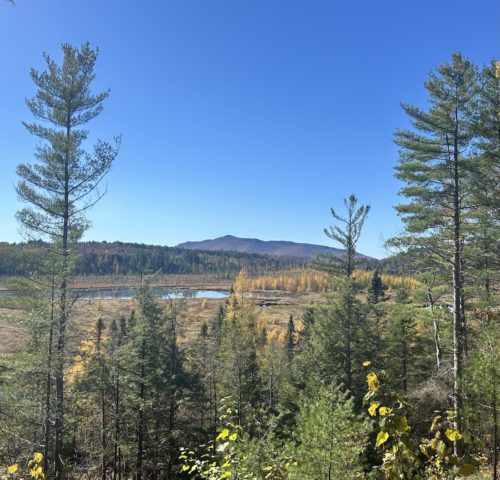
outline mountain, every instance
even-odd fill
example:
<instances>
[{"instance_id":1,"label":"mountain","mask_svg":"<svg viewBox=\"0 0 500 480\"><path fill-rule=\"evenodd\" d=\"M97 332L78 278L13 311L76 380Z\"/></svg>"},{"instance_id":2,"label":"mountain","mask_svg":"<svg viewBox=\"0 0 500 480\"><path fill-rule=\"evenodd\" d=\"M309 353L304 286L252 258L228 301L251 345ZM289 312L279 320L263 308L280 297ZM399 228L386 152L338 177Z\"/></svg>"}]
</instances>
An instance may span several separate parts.
<instances>
[{"instance_id":1,"label":"mountain","mask_svg":"<svg viewBox=\"0 0 500 480\"><path fill-rule=\"evenodd\" d=\"M342 255L344 250L321 245L302 243L297 243L289 241L265 241L257 239L241 238L230 235L227 235L219 238L195 242L188 242L182 243L176 246L178 248L211 251L229 251L245 253L304 258L314 258L320 253L327 253L335 255ZM360 257L369 258L364 255L359 254Z\"/></svg>"}]
</instances>

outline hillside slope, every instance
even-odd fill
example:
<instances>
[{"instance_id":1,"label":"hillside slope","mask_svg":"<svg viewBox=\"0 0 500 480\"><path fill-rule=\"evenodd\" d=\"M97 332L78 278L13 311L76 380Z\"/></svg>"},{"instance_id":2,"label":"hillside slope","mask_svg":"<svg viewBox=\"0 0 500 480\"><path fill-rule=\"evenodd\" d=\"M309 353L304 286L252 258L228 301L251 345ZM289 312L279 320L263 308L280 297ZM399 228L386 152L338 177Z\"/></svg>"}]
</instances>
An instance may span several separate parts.
<instances>
[{"instance_id":1,"label":"hillside slope","mask_svg":"<svg viewBox=\"0 0 500 480\"><path fill-rule=\"evenodd\" d=\"M335 255L342 255L344 251L341 249L320 245L287 241L265 241L257 239L241 238L230 235L227 235L219 238L195 242L188 242L182 243L176 246L178 248L199 250L212 251L229 251L256 254L262 254L276 256L306 258L314 258L320 253L327 253ZM367 257L360 254L361 257Z\"/></svg>"}]
</instances>

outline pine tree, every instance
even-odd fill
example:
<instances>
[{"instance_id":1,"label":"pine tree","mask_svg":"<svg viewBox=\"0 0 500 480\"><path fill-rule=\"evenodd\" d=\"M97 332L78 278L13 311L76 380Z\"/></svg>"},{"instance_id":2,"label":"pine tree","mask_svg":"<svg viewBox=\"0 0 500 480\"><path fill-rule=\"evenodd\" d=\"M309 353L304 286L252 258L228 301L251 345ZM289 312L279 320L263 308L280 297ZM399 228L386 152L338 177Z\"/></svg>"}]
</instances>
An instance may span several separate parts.
<instances>
[{"instance_id":1,"label":"pine tree","mask_svg":"<svg viewBox=\"0 0 500 480\"><path fill-rule=\"evenodd\" d=\"M453 406L461 419L462 398L460 386L466 330L464 306L464 250L466 243L466 232L464 226L470 206L471 149L474 132L470 114L475 109L477 93L477 71L472 63L456 52L449 63L445 63L432 72L425 84L429 97L430 108L426 111L414 106L403 104L403 109L412 121L413 128L409 130L397 130L394 141L401 147L396 177L406 183L400 193L409 199L408 203L396 206L408 233L392 243L416 249L420 253L426 253L435 264L447 272L453 289L453 333L454 337L453 370L454 377Z\"/></svg>"},{"instance_id":2,"label":"pine tree","mask_svg":"<svg viewBox=\"0 0 500 480\"><path fill-rule=\"evenodd\" d=\"M82 148L89 132L78 127L87 123L102 112L102 103L110 92L104 92L93 95L89 88L95 76L93 68L98 54L86 43L79 49L64 43L62 47L64 56L62 66L58 65L46 54L47 71L40 72L32 68L31 77L37 88L36 96L26 102L34 117L44 123L23 123L28 131L41 140L36 152L37 164L22 164L18 166L17 173L20 179L16 189L20 199L32 205L19 211L16 217L27 231L39 237L47 237L52 241L59 260L58 271L58 320L56 324L54 369L56 393L55 424L55 479L60 480L64 475L64 381L67 328L71 303L68 281L71 270L71 256L72 246L89 226L84 213L102 197L96 189L109 169L117 154L117 147L100 140L89 155Z\"/></svg>"},{"instance_id":3,"label":"pine tree","mask_svg":"<svg viewBox=\"0 0 500 480\"><path fill-rule=\"evenodd\" d=\"M356 264L356 246L361 234L362 229L371 207L368 205L363 205L357 208L357 204L358 200L354 194L351 194L348 199L344 199L344 204L348 213L345 217L339 214L331 207L331 212L333 217L341 226L336 225L323 229L326 235L333 240L339 242L345 249L344 254L339 256L324 254L320 254L317 260L314 264L315 268L337 275L351 278Z\"/></svg>"},{"instance_id":4,"label":"pine tree","mask_svg":"<svg viewBox=\"0 0 500 480\"><path fill-rule=\"evenodd\" d=\"M470 282L475 286L473 295L480 298L483 302L483 307L494 302L494 293L499 281L500 261L500 252L498 242L500 235L500 107L500 61L493 61L482 69L480 76L478 108L474 116L474 124L477 134L476 144L478 155L474 162L471 181L473 202L474 208L471 212L472 219L470 229L470 250L466 259L473 267L470 276Z\"/></svg>"}]
</instances>

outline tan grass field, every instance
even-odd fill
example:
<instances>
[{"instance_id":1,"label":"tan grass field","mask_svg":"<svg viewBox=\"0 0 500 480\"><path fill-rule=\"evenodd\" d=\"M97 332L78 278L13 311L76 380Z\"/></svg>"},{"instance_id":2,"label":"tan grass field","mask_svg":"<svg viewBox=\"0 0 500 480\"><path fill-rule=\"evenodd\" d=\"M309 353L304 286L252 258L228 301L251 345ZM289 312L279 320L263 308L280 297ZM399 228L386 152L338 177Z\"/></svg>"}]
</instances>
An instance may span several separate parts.
<instances>
[{"instance_id":1,"label":"tan grass field","mask_svg":"<svg viewBox=\"0 0 500 480\"><path fill-rule=\"evenodd\" d=\"M257 324L259 328L266 328L268 333L275 331L279 333L284 332L291 314L297 323L299 322L305 309L312 304L321 302L321 295L317 293L292 293L284 291L255 291L248 294L248 300L253 304L257 318ZM77 333L77 337L84 338L92 335L92 330L96 320L100 317L104 320L105 326L109 327L114 317L118 320L121 316L128 317L133 309L137 309L136 301L129 299L80 299L75 303L71 316L71 322ZM176 301L178 314L177 327L179 343L184 344L197 336L204 321L210 323L217 313L220 306L224 305L225 299L213 299L188 298ZM8 304L0 307L0 354L12 354L21 349L27 342L22 328L18 324L20 319L25 315L24 311ZM189 287L208 289L216 287L222 289L224 285L198 285L194 282L200 279L193 279ZM159 305L163 308L168 309L168 300L158 300ZM104 282L100 285L92 284L93 287L100 286L109 286L111 283ZM188 286L187 282L183 282L182 287ZM91 286L88 282L85 286Z\"/></svg>"}]
</instances>

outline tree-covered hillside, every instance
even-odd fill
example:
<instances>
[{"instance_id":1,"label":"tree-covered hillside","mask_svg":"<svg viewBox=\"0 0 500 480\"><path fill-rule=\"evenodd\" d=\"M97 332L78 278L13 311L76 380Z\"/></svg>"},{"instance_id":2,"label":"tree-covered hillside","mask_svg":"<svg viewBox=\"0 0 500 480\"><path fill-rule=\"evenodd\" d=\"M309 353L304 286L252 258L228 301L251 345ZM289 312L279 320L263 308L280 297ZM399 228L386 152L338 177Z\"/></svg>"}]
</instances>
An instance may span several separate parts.
<instances>
[{"instance_id":1,"label":"tree-covered hillside","mask_svg":"<svg viewBox=\"0 0 500 480\"><path fill-rule=\"evenodd\" d=\"M81 242L74 245L74 249L77 254L75 261L74 273L78 275L105 275L162 274L202 274L213 273L229 278L233 277L242 269L254 274L297 268L307 263L306 259L231 252L190 250L180 248L116 242ZM0 244L0 275L13 276L26 275L40 271L49 246L41 242L32 242L25 244Z\"/></svg>"}]
</instances>

